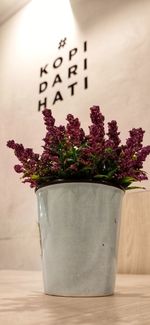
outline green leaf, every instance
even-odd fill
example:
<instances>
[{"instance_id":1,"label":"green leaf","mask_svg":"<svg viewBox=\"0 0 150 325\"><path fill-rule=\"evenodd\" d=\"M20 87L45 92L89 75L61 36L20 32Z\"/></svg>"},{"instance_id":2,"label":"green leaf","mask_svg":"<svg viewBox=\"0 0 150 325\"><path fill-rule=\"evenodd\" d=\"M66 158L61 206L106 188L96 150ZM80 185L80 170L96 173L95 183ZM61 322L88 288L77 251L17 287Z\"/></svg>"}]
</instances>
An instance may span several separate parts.
<instances>
[{"instance_id":1,"label":"green leaf","mask_svg":"<svg viewBox=\"0 0 150 325\"><path fill-rule=\"evenodd\" d=\"M111 147L108 147L105 149L105 153L112 153L113 151Z\"/></svg>"},{"instance_id":2,"label":"green leaf","mask_svg":"<svg viewBox=\"0 0 150 325\"><path fill-rule=\"evenodd\" d=\"M82 168L81 171L92 170L92 167L88 166L86 166Z\"/></svg>"},{"instance_id":3,"label":"green leaf","mask_svg":"<svg viewBox=\"0 0 150 325\"><path fill-rule=\"evenodd\" d=\"M135 186L129 186L131 187L127 187L126 190L140 189L141 189L145 190L146 188L145 187Z\"/></svg>"},{"instance_id":4,"label":"green leaf","mask_svg":"<svg viewBox=\"0 0 150 325\"><path fill-rule=\"evenodd\" d=\"M109 176L108 175L98 174L96 175L92 178L101 179L109 179Z\"/></svg>"},{"instance_id":5,"label":"green leaf","mask_svg":"<svg viewBox=\"0 0 150 325\"><path fill-rule=\"evenodd\" d=\"M32 180L38 180L40 178L39 175L33 174L31 177Z\"/></svg>"},{"instance_id":6,"label":"green leaf","mask_svg":"<svg viewBox=\"0 0 150 325\"><path fill-rule=\"evenodd\" d=\"M111 178L112 178L112 177L117 170L117 168L114 169L109 172L108 173L108 177Z\"/></svg>"},{"instance_id":7,"label":"green leaf","mask_svg":"<svg viewBox=\"0 0 150 325\"><path fill-rule=\"evenodd\" d=\"M111 180L112 179L115 172L116 172L117 168L114 169L110 171L106 174L98 174L95 176L94 177L94 178L103 179L101 178Z\"/></svg>"},{"instance_id":8,"label":"green leaf","mask_svg":"<svg viewBox=\"0 0 150 325\"><path fill-rule=\"evenodd\" d=\"M137 181L135 178L127 176L128 177L124 177L121 181L121 184L129 184L135 181Z\"/></svg>"}]
</instances>

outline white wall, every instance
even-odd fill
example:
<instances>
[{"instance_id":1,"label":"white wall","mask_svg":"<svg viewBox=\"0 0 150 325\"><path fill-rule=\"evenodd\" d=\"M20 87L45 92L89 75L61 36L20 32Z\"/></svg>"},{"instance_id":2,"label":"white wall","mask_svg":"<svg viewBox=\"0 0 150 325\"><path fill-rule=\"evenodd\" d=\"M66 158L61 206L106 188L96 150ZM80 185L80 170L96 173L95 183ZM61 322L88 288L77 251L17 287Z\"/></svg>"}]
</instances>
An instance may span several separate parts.
<instances>
[{"instance_id":1,"label":"white wall","mask_svg":"<svg viewBox=\"0 0 150 325\"><path fill-rule=\"evenodd\" d=\"M34 0L4 24L0 27L0 98L1 120L1 137L0 144L1 152L0 171L1 184L0 247L0 267L27 268L40 268L38 237L36 227L37 213L35 193L25 185L21 184L18 176L12 169L17 160L13 157L13 153L5 146L8 139L14 139L28 147L34 147L35 151L41 151L42 139L44 135L44 129L41 114L37 109L38 105L38 100L43 98L38 93L39 85L41 80L48 81L48 88L42 95L47 95L49 109L55 95L55 89L51 88L56 73L52 67L56 57L63 56L64 63L58 71L63 81L60 85L64 100L51 107L58 123L64 122L67 113L72 113L80 116L83 127L87 128L89 121L89 107L94 104L100 104L107 120L117 119L121 133L122 140L126 139L129 128L142 126L146 131L145 138L145 144L150 144L150 112L149 105L150 63L149 59L150 55L150 22L149 18L150 6L150 1L142 0L108 0L104 1L100 0ZM72 64L78 64L78 74L69 81L67 77L68 67ZM44 67L47 63L49 72L46 79L40 78L40 67ZM78 81L74 96L70 96L68 84ZM79 50L69 63L68 59L69 51L75 47ZM59 41L65 37L67 38L65 47L58 50ZM84 76L88 76L88 89L84 90L83 84ZM88 61L88 70L83 70L83 61L86 56ZM150 161L145 164L145 171L150 172ZM83 51L83 41L87 41L87 53ZM150 183L145 181L144 185L149 189Z\"/></svg>"}]
</instances>

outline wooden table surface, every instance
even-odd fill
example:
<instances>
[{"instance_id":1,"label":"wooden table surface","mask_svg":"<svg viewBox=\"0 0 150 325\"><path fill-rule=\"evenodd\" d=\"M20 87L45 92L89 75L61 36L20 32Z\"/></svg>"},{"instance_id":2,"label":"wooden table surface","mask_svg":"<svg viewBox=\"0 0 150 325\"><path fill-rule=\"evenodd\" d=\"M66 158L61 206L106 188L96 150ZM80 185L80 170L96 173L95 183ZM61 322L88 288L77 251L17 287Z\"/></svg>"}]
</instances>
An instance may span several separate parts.
<instances>
[{"instance_id":1,"label":"wooden table surface","mask_svg":"<svg viewBox=\"0 0 150 325\"><path fill-rule=\"evenodd\" d=\"M71 325L75 324L90 325L131 325L150 325L150 275L117 275L116 292L114 296L103 297L85 298L60 297L43 295L42 278L41 272L21 271L4 271L0 271L0 325Z\"/></svg>"}]
</instances>

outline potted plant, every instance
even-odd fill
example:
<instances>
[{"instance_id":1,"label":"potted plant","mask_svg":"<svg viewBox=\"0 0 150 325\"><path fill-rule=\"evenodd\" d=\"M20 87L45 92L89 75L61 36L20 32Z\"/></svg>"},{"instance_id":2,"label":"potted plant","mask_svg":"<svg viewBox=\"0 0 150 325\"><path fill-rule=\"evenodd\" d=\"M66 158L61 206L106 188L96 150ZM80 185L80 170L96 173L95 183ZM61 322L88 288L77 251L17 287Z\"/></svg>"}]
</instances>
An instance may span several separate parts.
<instances>
[{"instance_id":1,"label":"potted plant","mask_svg":"<svg viewBox=\"0 0 150 325\"><path fill-rule=\"evenodd\" d=\"M41 155L35 153L29 148L25 149L23 145L17 143L13 140L8 141L7 146L13 149L21 164L14 166L15 171L22 174L23 183L29 182L31 187L35 188L38 201L38 210L41 241L44 287L47 294L69 296L94 296L109 295L114 293L117 251L118 244L121 204L125 190L133 188L132 183L147 179L147 175L143 170L143 163L150 152L150 146L142 146L144 131L140 128L131 130L125 144L121 144L116 120L109 121L107 131L105 133L104 118L98 106L92 106L90 115L91 123L88 136L80 126L79 119L70 114L67 115L67 126L56 126L51 110L43 109L44 122L46 126L46 135L44 139L43 151Z\"/></svg>"}]
</instances>

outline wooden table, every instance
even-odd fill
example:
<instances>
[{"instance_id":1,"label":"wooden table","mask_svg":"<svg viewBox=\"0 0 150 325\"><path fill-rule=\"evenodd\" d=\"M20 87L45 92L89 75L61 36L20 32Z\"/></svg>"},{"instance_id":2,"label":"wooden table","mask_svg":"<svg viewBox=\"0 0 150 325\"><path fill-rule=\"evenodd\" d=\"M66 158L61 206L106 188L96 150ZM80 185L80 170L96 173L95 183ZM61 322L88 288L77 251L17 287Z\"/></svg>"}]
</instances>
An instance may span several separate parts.
<instances>
[{"instance_id":1,"label":"wooden table","mask_svg":"<svg viewBox=\"0 0 150 325\"><path fill-rule=\"evenodd\" d=\"M150 325L150 275L117 275L116 292L114 296L105 297L83 298L60 297L44 295L42 291L42 277L41 272L21 271L15 271L11 270L7 271L0 271L0 325L69 325L78 324L85 325L138 325Z\"/></svg>"}]
</instances>

